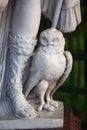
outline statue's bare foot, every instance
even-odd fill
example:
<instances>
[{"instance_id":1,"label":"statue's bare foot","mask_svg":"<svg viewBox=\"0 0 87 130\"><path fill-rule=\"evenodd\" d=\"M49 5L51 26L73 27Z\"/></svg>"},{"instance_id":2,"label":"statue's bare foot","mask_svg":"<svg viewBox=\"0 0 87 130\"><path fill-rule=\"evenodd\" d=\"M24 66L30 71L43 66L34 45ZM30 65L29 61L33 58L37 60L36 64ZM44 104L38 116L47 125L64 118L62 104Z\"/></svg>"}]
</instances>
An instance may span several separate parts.
<instances>
[{"instance_id":1,"label":"statue's bare foot","mask_svg":"<svg viewBox=\"0 0 87 130\"><path fill-rule=\"evenodd\" d=\"M49 104L55 107L56 108L58 108L58 101L52 100L50 100Z\"/></svg>"},{"instance_id":2,"label":"statue's bare foot","mask_svg":"<svg viewBox=\"0 0 87 130\"><path fill-rule=\"evenodd\" d=\"M21 95L17 95L11 100L14 107L15 113L16 116L21 117L28 117L33 118L37 116L35 115L37 115L35 110L32 105L28 103L26 99L24 98L23 94L19 94Z\"/></svg>"}]
</instances>

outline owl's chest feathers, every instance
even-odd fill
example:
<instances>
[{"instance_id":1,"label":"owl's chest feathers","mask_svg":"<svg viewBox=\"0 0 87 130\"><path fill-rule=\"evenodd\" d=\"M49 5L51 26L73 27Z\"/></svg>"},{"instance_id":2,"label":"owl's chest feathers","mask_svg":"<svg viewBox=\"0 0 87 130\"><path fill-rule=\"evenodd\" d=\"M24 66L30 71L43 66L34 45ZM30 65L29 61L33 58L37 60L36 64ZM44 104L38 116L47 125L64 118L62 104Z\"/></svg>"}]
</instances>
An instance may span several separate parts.
<instances>
[{"instance_id":1,"label":"owl's chest feathers","mask_svg":"<svg viewBox=\"0 0 87 130\"><path fill-rule=\"evenodd\" d=\"M60 75L61 77L64 72L66 65L66 60L64 55L62 54L64 53L60 53L58 54L53 54L49 55L48 53L49 60L48 63L49 61L48 65L49 63L48 68L45 75L45 79L48 80L52 80L50 81L54 80L58 80L56 79L60 78Z\"/></svg>"}]
</instances>

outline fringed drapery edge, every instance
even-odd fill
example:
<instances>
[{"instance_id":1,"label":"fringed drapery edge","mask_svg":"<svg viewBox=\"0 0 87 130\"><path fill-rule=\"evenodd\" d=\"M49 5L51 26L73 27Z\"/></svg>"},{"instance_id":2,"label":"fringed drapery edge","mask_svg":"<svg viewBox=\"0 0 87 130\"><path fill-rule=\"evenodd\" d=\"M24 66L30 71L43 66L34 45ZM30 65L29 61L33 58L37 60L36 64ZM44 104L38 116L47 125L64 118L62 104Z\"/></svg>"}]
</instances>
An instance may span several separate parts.
<instances>
[{"instance_id":1,"label":"fringed drapery edge","mask_svg":"<svg viewBox=\"0 0 87 130\"><path fill-rule=\"evenodd\" d=\"M77 4L70 8L64 9L64 7L61 11L59 19L57 26L57 28L63 32L70 32L75 31L75 30L78 24L79 25L81 21L80 5L80 3L78 3L78 4Z\"/></svg>"},{"instance_id":2,"label":"fringed drapery edge","mask_svg":"<svg viewBox=\"0 0 87 130\"><path fill-rule=\"evenodd\" d=\"M46 16L52 23L53 26L54 22L53 24L54 20L54 16L56 12L59 16L56 20L57 22L56 28L57 28L61 31L66 33L71 32L75 30L78 24L80 24L81 20L81 16L80 5L80 0L72 0L74 1L68 0L63 0L62 7L59 7L60 3L60 1L52 0L41 0L42 4L41 2L42 6L42 12L44 16L45 14L45 18ZM57 13L56 9L57 7L58 11ZM59 11L60 15L58 13Z\"/></svg>"}]
</instances>

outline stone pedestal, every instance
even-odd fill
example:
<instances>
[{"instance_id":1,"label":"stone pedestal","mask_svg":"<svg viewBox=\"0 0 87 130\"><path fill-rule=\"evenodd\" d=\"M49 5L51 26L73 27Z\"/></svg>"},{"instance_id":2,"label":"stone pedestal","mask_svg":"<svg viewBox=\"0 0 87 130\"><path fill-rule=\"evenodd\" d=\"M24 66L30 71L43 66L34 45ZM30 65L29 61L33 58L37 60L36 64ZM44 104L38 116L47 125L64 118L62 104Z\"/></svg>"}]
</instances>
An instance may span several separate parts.
<instances>
[{"instance_id":1,"label":"stone pedestal","mask_svg":"<svg viewBox=\"0 0 87 130\"><path fill-rule=\"evenodd\" d=\"M63 126L64 118L63 120L64 114L64 110L63 103L61 102L59 102L59 108L57 109L53 112L49 112L44 110L41 112L39 112L37 117L33 119L27 118L25 118L19 119L12 115L10 112L5 114L5 115L0 116L0 130L4 129L3 130L7 129L11 130L12 129L21 129L19 130L26 129L46 129L50 128L48 129L58 128L62 128Z\"/></svg>"}]
</instances>

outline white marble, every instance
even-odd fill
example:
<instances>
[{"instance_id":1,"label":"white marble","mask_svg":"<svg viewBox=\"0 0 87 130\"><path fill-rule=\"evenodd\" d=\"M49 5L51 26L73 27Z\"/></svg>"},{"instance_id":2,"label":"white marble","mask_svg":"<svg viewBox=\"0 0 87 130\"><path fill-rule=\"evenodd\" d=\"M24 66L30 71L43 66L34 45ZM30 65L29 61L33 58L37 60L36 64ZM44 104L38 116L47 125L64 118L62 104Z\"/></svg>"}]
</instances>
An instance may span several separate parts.
<instances>
[{"instance_id":1,"label":"white marble","mask_svg":"<svg viewBox=\"0 0 87 130\"><path fill-rule=\"evenodd\" d=\"M12 129L10 130L17 129L42 129L46 128L44 129L51 128L49 129L56 128L62 128L64 123L64 119L63 121L64 115L64 110L63 103L61 102L59 102L59 106L60 106L59 108L54 111L56 112L52 112L44 111L38 113L38 117L33 118L35 119L25 118L27 117L18 119L17 118L10 114L8 114L4 116L0 116L0 130L5 129L5 130L8 129L6 130Z\"/></svg>"},{"instance_id":2,"label":"white marble","mask_svg":"<svg viewBox=\"0 0 87 130\"><path fill-rule=\"evenodd\" d=\"M64 51L64 49L65 41L63 36L61 32L54 28L53 28L43 31L40 35L40 45L39 47L34 54L32 58L31 66L30 71L30 73L26 83L24 87L24 91L25 97L28 97L29 94L33 92L30 91L35 88L34 94L35 93L40 99L40 105L38 109L40 112L43 108L53 112L57 106L58 108L58 105L56 101L53 101L53 95L54 93L60 86L68 76L71 71L72 67L72 57L70 52L68 52Z\"/></svg>"},{"instance_id":3,"label":"white marble","mask_svg":"<svg viewBox=\"0 0 87 130\"><path fill-rule=\"evenodd\" d=\"M59 31L66 32L70 32L74 31L81 20L80 7L80 0L73 0L73 2L69 2L72 0L59 0L61 1L55 0L0 0L0 99L4 98L8 98L10 99L13 106L15 115L19 117L33 117L37 116L36 111L32 105L26 100L27 95L31 96L30 95L29 91L36 87L37 95L39 96L40 102L38 109L40 112L43 108L50 111L54 111L58 106L58 103L52 99L53 95L54 94L58 87L60 87L65 80L68 76L71 70L72 66L72 57L70 53L71 52L64 51L64 46L65 42L62 33ZM40 46L35 53L33 57L33 60L32 65L27 82L24 86L25 95L24 97L23 90L23 77L24 77L28 78L25 73L25 69L28 65L28 61L33 53L35 46L37 42L37 36L40 24L41 18L41 11L44 16L49 18L50 19L52 23L52 27L54 27L60 30L60 31L57 30L52 28L45 31L41 33L40 37L40 41L41 45ZM44 101L44 98L46 98L46 101ZM35 91L34 94L36 94Z\"/></svg>"}]
</instances>

